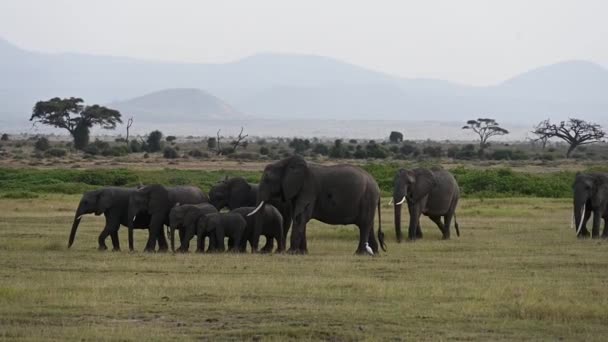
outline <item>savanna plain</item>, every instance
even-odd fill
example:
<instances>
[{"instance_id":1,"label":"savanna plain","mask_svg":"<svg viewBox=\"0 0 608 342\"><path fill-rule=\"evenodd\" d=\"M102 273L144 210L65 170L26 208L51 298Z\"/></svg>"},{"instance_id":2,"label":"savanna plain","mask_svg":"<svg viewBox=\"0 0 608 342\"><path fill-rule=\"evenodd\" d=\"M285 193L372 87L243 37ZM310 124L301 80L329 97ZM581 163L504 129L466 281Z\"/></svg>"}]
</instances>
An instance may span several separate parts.
<instances>
[{"instance_id":1,"label":"savanna plain","mask_svg":"<svg viewBox=\"0 0 608 342\"><path fill-rule=\"evenodd\" d=\"M608 332L607 261L608 242L600 240L578 240L570 226L571 200L528 197L490 198L467 197L461 201L457 212L462 236L442 242L440 232L427 217L422 220L424 239L411 243L396 243L391 205L383 198L382 223L389 251L375 257L354 256L359 231L353 226L329 226L313 220L308 226L309 256L233 254L216 255L141 253L148 232L135 231L136 253L126 252L126 229L121 229L122 252L97 252L97 237L103 225L103 218L91 216L84 217L73 248L66 247L74 210L81 196L72 194L43 194L32 198L1 198L0 206L0 339L12 340L302 340L603 340Z\"/></svg>"}]
</instances>

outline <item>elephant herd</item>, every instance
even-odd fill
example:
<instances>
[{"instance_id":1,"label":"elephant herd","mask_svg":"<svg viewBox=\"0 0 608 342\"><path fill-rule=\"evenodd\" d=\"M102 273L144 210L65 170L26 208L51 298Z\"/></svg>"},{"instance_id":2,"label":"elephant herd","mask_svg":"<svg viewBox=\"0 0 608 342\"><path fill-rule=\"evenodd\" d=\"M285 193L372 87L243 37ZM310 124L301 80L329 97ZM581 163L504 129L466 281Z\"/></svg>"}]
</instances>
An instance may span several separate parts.
<instances>
[{"instance_id":1,"label":"elephant herd","mask_svg":"<svg viewBox=\"0 0 608 342\"><path fill-rule=\"evenodd\" d=\"M154 252L158 242L158 251L168 251L169 247L163 227L168 226L172 251L188 252L192 238L196 237L196 252L246 252L248 243L252 252L287 252L295 254L307 254L306 225L312 218L331 225L355 224L359 229L359 242L355 253L377 255L380 247L386 251L380 216L381 194L377 183L371 175L357 166L347 165L322 166L308 163L300 156L291 156L265 166L259 185L252 184L239 177L220 181L210 189L208 196L197 187L189 186L167 187L157 184L133 188L107 187L85 193L77 207L67 247L72 246L82 216L86 214L105 215L105 226L98 239L99 250L107 250L105 239L110 236L114 250L120 250L118 231L121 225L128 228L129 250L134 251L133 229L148 229L148 239L143 251ZM453 219L456 235L461 236L455 214L460 194L459 187L454 177L446 170L418 168L411 170L400 169L395 176L392 200L397 241L402 242L401 221L402 204L407 203L409 213L408 240L422 239L420 215L428 216L438 227L444 239L450 239L450 228ZM608 237L608 174L577 174L574 185L574 206L573 223L577 229L577 236L585 237L590 235L584 226L594 213L592 237L599 237L599 225L602 217L606 221L602 237ZM175 230L179 231L180 246L175 250ZM378 211L378 231L374 234L375 212ZM286 238L291 227L290 248L286 250ZM261 234L267 241L262 248L258 246ZM210 244L205 250L206 239Z\"/></svg>"}]
</instances>

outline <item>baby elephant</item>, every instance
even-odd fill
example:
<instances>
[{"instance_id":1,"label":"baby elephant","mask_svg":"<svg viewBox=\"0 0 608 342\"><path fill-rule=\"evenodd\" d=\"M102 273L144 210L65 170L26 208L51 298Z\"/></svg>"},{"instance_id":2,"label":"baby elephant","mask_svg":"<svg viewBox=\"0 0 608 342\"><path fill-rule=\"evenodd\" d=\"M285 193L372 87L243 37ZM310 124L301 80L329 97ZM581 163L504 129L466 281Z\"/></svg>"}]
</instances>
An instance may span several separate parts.
<instances>
[{"instance_id":1,"label":"baby elephant","mask_svg":"<svg viewBox=\"0 0 608 342\"><path fill-rule=\"evenodd\" d=\"M263 226L261 230L261 235L265 236L266 240L266 245L259 251L263 253L272 253L274 245L274 240L276 240L278 246L277 251L279 253L285 251L285 238L283 228L283 217L277 208L269 204L267 204L262 210ZM254 207L242 207L231 210L231 213L237 213L243 216L247 220L247 224L240 248L241 253L246 251L247 242L249 242L253 252L253 242L252 244L256 221L256 216L246 216L256 208Z\"/></svg>"},{"instance_id":2,"label":"baby elephant","mask_svg":"<svg viewBox=\"0 0 608 342\"><path fill-rule=\"evenodd\" d=\"M228 237L228 251L238 251L247 223L241 214L231 213L212 213L200 218L197 223L197 252L202 253L204 250L204 239L207 234L210 238L210 246L209 251L214 251L221 252L225 251L224 237Z\"/></svg>"}]
</instances>

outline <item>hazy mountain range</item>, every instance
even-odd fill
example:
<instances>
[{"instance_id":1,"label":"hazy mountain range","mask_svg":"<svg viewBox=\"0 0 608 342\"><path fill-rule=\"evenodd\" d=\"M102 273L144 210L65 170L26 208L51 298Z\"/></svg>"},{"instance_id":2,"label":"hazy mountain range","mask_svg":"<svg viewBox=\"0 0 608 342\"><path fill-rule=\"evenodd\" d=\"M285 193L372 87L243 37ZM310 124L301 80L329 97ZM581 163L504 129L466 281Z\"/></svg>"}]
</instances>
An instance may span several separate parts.
<instances>
[{"instance_id":1,"label":"hazy mountain range","mask_svg":"<svg viewBox=\"0 0 608 342\"><path fill-rule=\"evenodd\" d=\"M515 123L533 123L548 117L556 119L574 116L605 123L608 112L608 70L596 64L584 61L568 61L534 69L493 86L473 87L440 80L400 78L321 56L278 54L261 54L224 64L195 64L146 61L128 58L65 53L55 54L25 51L0 38L0 123L26 122L36 101L53 97L79 96L89 103L97 103L115 106L129 116L134 114L139 121L169 121L174 124L193 120L257 118L283 119L310 118L336 119L461 121L482 116Z\"/></svg>"}]
</instances>

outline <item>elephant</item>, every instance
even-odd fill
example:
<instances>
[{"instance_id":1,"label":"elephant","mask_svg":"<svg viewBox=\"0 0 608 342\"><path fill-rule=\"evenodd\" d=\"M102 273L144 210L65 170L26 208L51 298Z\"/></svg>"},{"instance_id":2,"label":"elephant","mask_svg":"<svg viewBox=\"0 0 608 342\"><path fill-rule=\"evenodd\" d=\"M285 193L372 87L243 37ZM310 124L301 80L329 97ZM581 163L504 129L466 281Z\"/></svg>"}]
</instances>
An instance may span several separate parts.
<instances>
[{"instance_id":1,"label":"elephant","mask_svg":"<svg viewBox=\"0 0 608 342\"><path fill-rule=\"evenodd\" d=\"M97 216L104 214L105 218L105 226L98 238L98 250L108 250L104 240L110 235L114 251L120 251L120 246L118 232L120 225L128 227L128 209L129 195L137 190L133 188L105 187L96 190L85 192L82 197L76 210L69 238L68 247L69 249L73 244L77 230L83 215L93 213ZM150 219L148 215L144 214L137 217L133 225L134 228L143 229L147 229L149 225ZM158 245L166 245L166 240L160 239Z\"/></svg>"},{"instance_id":2,"label":"elephant","mask_svg":"<svg viewBox=\"0 0 608 342\"><path fill-rule=\"evenodd\" d=\"M186 204L196 204L208 202L208 198L199 188L190 186L165 187L158 184L144 186L130 194L128 207L129 229L129 249L133 252L133 223L140 214L145 213L150 216L149 237L144 251L149 252L154 252L156 248L156 241L160 236L164 236L163 225L170 225L169 218L170 211L177 203ZM164 252L168 251L168 246L159 246L159 251Z\"/></svg>"},{"instance_id":3,"label":"elephant","mask_svg":"<svg viewBox=\"0 0 608 342\"><path fill-rule=\"evenodd\" d=\"M398 242L402 241L401 224L401 206L406 200L410 217L408 233L408 239L412 241L422 237L422 232L420 224L421 213L429 217L438 227L443 235L443 239L450 239L450 223L454 218L456 234L460 236L459 228L455 211L458 203L460 191L457 182L450 172L440 169L417 168L412 170L401 169L397 171L394 180L393 196L391 201L394 205L394 214L396 237ZM445 219L442 223L441 216Z\"/></svg>"},{"instance_id":4,"label":"elephant","mask_svg":"<svg viewBox=\"0 0 608 342\"><path fill-rule=\"evenodd\" d=\"M209 251L217 252L221 252L225 251L225 245L224 238L229 236L228 251L232 252L236 252L240 251L241 242L247 223L242 215L235 213L227 212L229 213L212 213L199 218L197 222L197 252L202 253L204 250L204 236L207 235L210 237L210 247Z\"/></svg>"},{"instance_id":5,"label":"elephant","mask_svg":"<svg viewBox=\"0 0 608 342\"><path fill-rule=\"evenodd\" d=\"M310 219L316 219L327 224L338 225L355 224L359 229L359 243L356 250L356 254L379 254L378 243L375 238L373 230L375 213L378 209L378 238L382 249L386 250L381 224L380 209L380 189L372 176L361 168L349 165L340 165L324 166L307 163L305 159L297 154L267 165L262 176L258 191L257 207L248 215L255 215L269 200L278 198L288 203L293 222L293 226L288 253L294 254L308 254L306 235L306 225ZM260 228L257 223L253 238L253 245L256 250L259 239ZM257 220L262 221L262 217L258 215Z\"/></svg>"},{"instance_id":6,"label":"elephant","mask_svg":"<svg viewBox=\"0 0 608 342\"><path fill-rule=\"evenodd\" d=\"M591 217L593 213L592 239L599 238L600 225L602 217L604 220L604 228L601 238L608 238L608 174L604 173L578 173L573 184L573 221L575 225L577 237L589 237L589 233L586 227L587 222Z\"/></svg>"},{"instance_id":7,"label":"elephant","mask_svg":"<svg viewBox=\"0 0 608 342\"><path fill-rule=\"evenodd\" d=\"M210 203L214 205L218 210L225 208L232 210L243 207L256 206L257 202L258 184L248 183L243 177L235 177L231 178L226 178L213 186L209 191L209 195ZM268 202L278 209L283 219L283 225L282 229L285 239L291 225L291 216L288 204L280 199L275 199Z\"/></svg>"},{"instance_id":8,"label":"elephant","mask_svg":"<svg viewBox=\"0 0 608 342\"><path fill-rule=\"evenodd\" d=\"M196 226L198 219L202 216L212 213L218 213L217 209L212 205L208 203L201 203L199 204L186 204L182 205L178 204L172 208L169 215L170 229L170 234L171 250L175 251L174 234L176 229L180 229L180 246L177 251L186 252L189 250L189 243L193 236L196 235Z\"/></svg>"},{"instance_id":9,"label":"elephant","mask_svg":"<svg viewBox=\"0 0 608 342\"><path fill-rule=\"evenodd\" d=\"M278 247L277 252L285 252L285 236L283 232L283 218L279 210L270 204L266 204L259 215L263 216L262 219L264 224L260 233L266 237L266 244L261 250L262 253L272 253L274 246L274 240L276 240ZM231 210L231 212L240 214L245 218L247 225L242 239L240 248L242 252L246 251L247 242L249 242L253 250L253 233L254 235L256 221L254 216L248 216L256 207L242 207Z\"/></svg>"}]
</instances>

